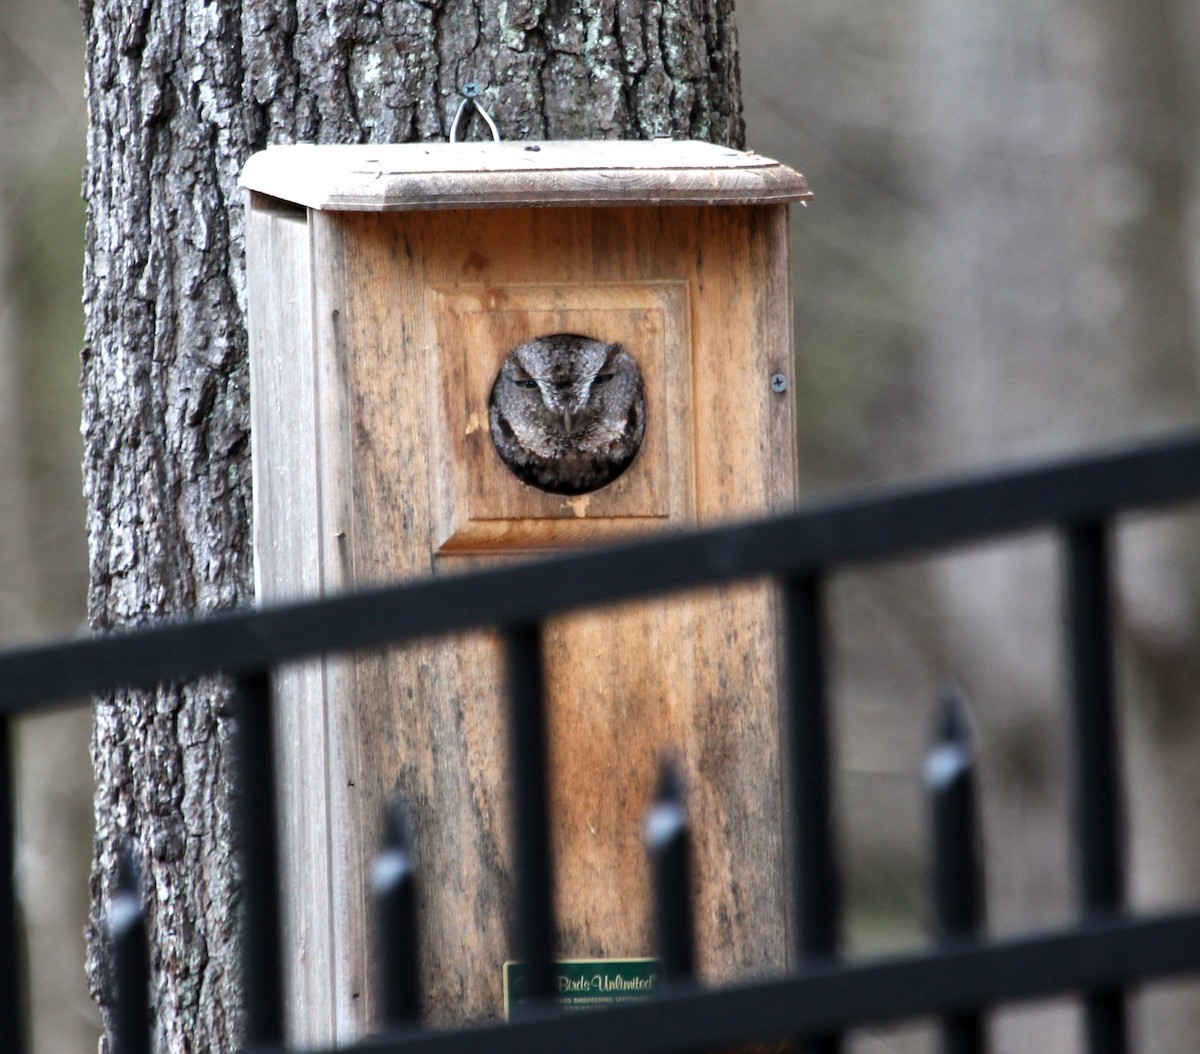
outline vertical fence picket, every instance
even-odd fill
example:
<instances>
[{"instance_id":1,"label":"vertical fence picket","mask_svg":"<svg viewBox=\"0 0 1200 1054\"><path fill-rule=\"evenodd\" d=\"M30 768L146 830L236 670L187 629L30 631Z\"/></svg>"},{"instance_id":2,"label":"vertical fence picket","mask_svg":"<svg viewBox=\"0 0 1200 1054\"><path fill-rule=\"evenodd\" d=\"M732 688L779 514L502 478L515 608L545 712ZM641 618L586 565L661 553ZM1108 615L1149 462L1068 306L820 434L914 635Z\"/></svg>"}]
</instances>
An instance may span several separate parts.
<instances>
[{"instance_id":1,"label":"vertical fence picket","mask_svg":"<svg viewBox=\"0 0 1200 1054\"><path fill-rule=\"evenodd\" d=\"M684 796L678 774L669 762L663 761L655 799L647 813L644 825L645 842L651 866L657 950L664 980L670 983L692 982L695 974L694 938L691 887L691 859L690 836Z\"/></svg>"},{"instance_id":2,"label":"vertical fence picket","mask_svg":"<svg viewBox=\"0 0 1200 1054\"><path fill-rule=\"evenodd\" d=\"M11 719L0 717L0 1050L21 1051L22 1047L23 1014L15 873L15 813L14 768L10 738Z\"/></svg>"},{"instance_id":3,"label":"vertical fence picket","mask_svg":"<svg viewBox=\"0 0 1200 1054\"><path fill-rule=\"evenodd\" d=\"M837 956L840 925L840 892L833 818L822 580L816 575L806 575L786 581L782 589L785 657L787 662L786 763L790 788L791 850L793 858L795 957L801 969L807 960L831 960ZM837 1054L842 1048L840 1036L814 1037L802 1046L810 1054Z\"/></svg>"},{"instance_id":4,"label":"vertical fence picket","mask_svg":"<svg viewBox=\"0 0 1200 1054\"><path fill-rule=\"evenodd\" d=\"M244 1008L244 1031L247 1044L282 1043L284 1031L279 893L280 872L278 861L274 736L270 674L264 670L237 676L234 687L237 850L244 910L241 955Z\"/></svg>"},{"instance_id":5,"label":"vertical fence picket","mask_svg":"<svg viewBox=\"0 0 1200 1054\"><path fill-rule=\"evenodd\" d=\"M984 884L977 814L975 761L965 701L954 691L944 698L937 739L925 762L925 782L931 798L933 822L933 899L939 935L943 941L972 940L981 936L985 925ZM945 1015L943 1019L941 1048L944 1054L981 1054L987 1049L986 1030L983 1015L973 1010Z\"/></svg>"},{"instance_id":6,"label":"vertical fence picket","mask_svg":"<svg viewBox=\"0 0 1200 1054\"><path fill-rule=\"evenodd\" d=\"M388 807L384 844L373 865L372 886L376 913L382 1026L389 1031L417 1024L420 1019L419 932L416 896L416 876L406 818L399 802L392 802Z\"/></svg>"},{"instance_id":7,"label":"vertical fence picket","mask_svg":"<svg viewBox=\"0 0 1200 1054\"><path fill-rule=\"evenodd\" d=\"M108 908L107 931L112 968L113 994L110 1049L113 1054L149 1054L153 1047L149 989L150 971L144 908L139 871L131 841L126 841L120 848L116 887Z\"/></svg>"},{"instance_id":8,"label":"vertical fence picket","mask_svg":"<svg viewBox=\"0 0 1200 1054\"><path fill-rule=\"evenodd\" d=\"M1125 900L1119 758L1117 742L1116 697L1108 530L1102 521L1075 523L1066 530L1066 608L1076 775L1075 795L1080 893L1084 918L1108 916L1123 910ZM1085 1025L1090 1054L1124 1054L1129 1045L1125 995L1121 990L1090 992L1085 996Z\"/></svg>"},{"instance_id":9,"label":"vertical fence picket","mask_svg":"<svg viewBox=\"0 0 1200 1054\"><path fill-rule=\"evenodd\" d=\"M543 1003L555 998L553 962L556 950L556 926L554 908L554 877L550 850L547 745L543 660L539 625L512 626L505 635L508 678L510 757L517 880L516 897L516 933L518 954L524 962L528 999Z\"/></svg>"}]
</instances>

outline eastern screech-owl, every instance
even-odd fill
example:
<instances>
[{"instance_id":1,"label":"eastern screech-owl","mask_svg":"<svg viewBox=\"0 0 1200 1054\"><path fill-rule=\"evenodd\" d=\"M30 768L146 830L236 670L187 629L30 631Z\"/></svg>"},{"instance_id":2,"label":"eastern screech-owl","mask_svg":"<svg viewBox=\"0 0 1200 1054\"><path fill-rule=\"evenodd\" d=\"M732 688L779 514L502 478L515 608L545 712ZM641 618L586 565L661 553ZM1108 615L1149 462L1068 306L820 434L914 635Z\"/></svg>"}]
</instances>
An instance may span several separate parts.
<instances>
[{"instance_id":1,"label":"eastern screech-owl","mask_svg":"<svg viewBox=\"0 0 1200 1054\"><path fill-rule=\"evenodd\" d=\"M603 342L575 334L560 333L535 338L513 349L505 358L491 391L489 402L490 431L497 453L519 479L542 490L561 494L582 494L613 482L632 463L644 436L646 421L644 386L636 361L620 344Z\"/></svg>"}]
</instances>

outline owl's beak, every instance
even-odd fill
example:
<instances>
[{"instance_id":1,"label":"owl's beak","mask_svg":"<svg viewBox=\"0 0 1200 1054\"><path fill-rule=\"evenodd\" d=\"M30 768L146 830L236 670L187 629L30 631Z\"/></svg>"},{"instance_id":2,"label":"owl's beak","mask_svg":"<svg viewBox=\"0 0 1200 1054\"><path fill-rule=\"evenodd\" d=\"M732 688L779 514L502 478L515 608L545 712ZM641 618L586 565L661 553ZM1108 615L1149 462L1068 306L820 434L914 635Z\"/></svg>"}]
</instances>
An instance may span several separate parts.
<instances>
[{"instance_id":1,"label":"owl's beak","mask_svg":"<svg viewBox=\"0 0 1200 1054\"><path fill-rule=\"evenodd\" d=\"M568 435L572 434L573 426L577 418L568 410L564 410L562 416L566 434Z\"/></svg>"}]
</instances>

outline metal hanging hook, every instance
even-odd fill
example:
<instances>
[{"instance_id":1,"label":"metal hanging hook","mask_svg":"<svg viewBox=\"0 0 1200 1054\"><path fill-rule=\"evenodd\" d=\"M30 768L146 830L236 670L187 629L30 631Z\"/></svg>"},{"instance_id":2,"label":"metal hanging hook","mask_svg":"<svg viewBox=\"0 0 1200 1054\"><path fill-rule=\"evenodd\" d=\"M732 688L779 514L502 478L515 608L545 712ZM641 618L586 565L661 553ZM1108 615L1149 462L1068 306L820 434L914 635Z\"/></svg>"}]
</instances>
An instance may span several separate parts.
<instances>
[{"instance_id":1,"label":"metal hanging hook","mask_svg":"<svg viewBox=\"0 0 1200 1054\"><path fill-rule=\"evenodd\" d=\"M478 100L483 93L484 88L475 82L467 82L461 89L463 99L458 108L452 122L449 138L450 143L458 142L459 127L461 121L465 129L473 113L477 112L487 125L495 142L499 142L501 137L496 125L488 113L480 104Z\"/></svg>"}]
</instances>

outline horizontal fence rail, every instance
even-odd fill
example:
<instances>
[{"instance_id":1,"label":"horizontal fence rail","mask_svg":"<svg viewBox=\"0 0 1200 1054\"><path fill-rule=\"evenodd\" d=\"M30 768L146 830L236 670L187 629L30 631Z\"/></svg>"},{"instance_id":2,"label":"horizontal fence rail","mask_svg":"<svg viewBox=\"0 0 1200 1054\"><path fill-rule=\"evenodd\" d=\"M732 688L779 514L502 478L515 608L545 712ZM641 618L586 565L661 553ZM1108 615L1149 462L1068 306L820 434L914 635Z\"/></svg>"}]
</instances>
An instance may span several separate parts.
<instances>
[{"instance_id":1,"label":"horizontal fence rail","mask_svg":"<svg viewBox=\"0 0 1200 1054\"><path fill-rule=\"evenodd\" d=\"M884 489L771 519L668 536L516 566L0 653L0 748L13 715L76 696L216 674L234 678L236 813L242 887L246 1050L282 1053L284 1028L271 700L274 667L289 660L484 627L500 629L507 658L517 945L529 998L510 1023L433 1032L420 1028L419 919L407 824L398 802L389 813L373 880L379 924L383 1023L396 1031L348 1049L438 1054L543 1052L661 1054L787 1041L812 1054L837 1054L847 1030L922 1016L940 1020L946 1054L987 1050L986 1013L998 1004L1072 992L1082 995L1089 1052L1119 1054L1129 1047L1125 990L1146 980L1200 972L1200 910L1127 918L1111 590L1111 526L1116 515L1200 497L1200 437L1191 436L953 481ZM667 763L644 827L653 885L663 995L645 1003L567 1015L554 1004L555 931L541 622L556 614L748 578L772 578L780 587L785 694L782 704L792 883L794 973L788 977L706 991L696 986L686 789ZM932 806L936 943L920 954L860 962L839 959L842 890L833 806L825 608L826 579L845 566L945 549L1033 529L1050 530L1061 540L1074 756L1080 920L1072 927L1002 940L987 940L970 721L964 701L948 692L925 774ZM135 862L125 853L109 924L115 968L114 1054L149 1050L147 958ZM0 1026L20 1037L16 940L0 950ZM0 867L11 852L12 819L6 774L0 766ZM15 908L9 865L0 880L0 926L12 926Z\"/></svg>"},{"instance_id":2,"label":"horizontal fence rail","mask_svg":"<svg viewBox=\"0 0 1200 1054\"><path fill-rule=\"evenodd\" d=\"M954 481L891 487L755 522L670 535L558 557L535 563L354 592L331 598L256 609L0 653L0 713L10 713L77 696L183 680L218 671L229 673L256 670L319 653L377 646L487 626L529 624L573 610L707 586L740 578L816 573L824 569L922 553L1056 524L1109 518L1116 513L1179 503L1200 494L1200 439L1190 435L1038 466L981 474Z\"/></svg>"},{"instance_id":3,"label":"horizontal fence rail","mask_svg":"<svg viewBox=\"0 0 1200 1054\"><path fill-rule=\"evenodd\" d=\"M395 1054L546 1054L549 1050L583 1054L677 1054L825 1034L848 1029L1046 997L1083 988L1108 989L1200 970L1200 911L1098 923L1021 939L996 940L975 948L938 950L858 964L810 968L797 976L747 985L669 995L655 1001L579 1013L544 1012L512 1023L363 1041L345 1049ZM282 1047L254 1047L253 1054L284 1054ZM310 1054L334 1054L331 1047Z\"/></svg>"}]
</instances>

